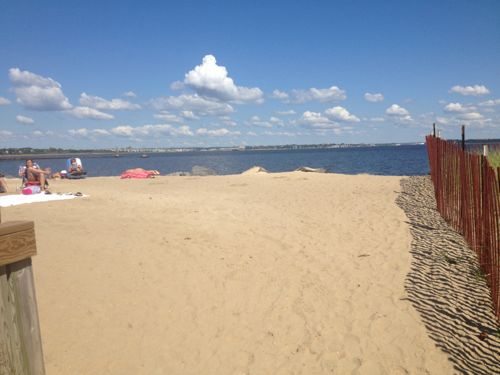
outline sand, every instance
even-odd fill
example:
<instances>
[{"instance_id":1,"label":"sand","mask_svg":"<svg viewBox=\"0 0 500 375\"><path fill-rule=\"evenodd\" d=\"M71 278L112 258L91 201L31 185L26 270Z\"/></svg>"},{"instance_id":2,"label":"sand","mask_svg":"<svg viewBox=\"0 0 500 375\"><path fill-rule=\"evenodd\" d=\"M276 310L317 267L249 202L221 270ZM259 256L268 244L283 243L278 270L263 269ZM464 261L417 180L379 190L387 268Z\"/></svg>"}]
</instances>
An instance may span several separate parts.
<instances>
[{"instance_id":1,"label":"sand","mask_svg":"<svg viewBox=\"0 0 500 375\"><path fill-rule=\"evenodd\" d=\"M415 304L416 298L409 293L407 278L412 266L410 220L396 202L401 191L400 178L363 175L354 176L297 172L272 174L260 172L231 176L185 177L159 177L148 180L121 180L116 177L51 181L52 192L83 192L90 197L2 208L2 220L35 220L38 254L33 260L46 369L48 374L449 374L458 372L449 357L437 344Z\"/></svg>"}]
</instances>

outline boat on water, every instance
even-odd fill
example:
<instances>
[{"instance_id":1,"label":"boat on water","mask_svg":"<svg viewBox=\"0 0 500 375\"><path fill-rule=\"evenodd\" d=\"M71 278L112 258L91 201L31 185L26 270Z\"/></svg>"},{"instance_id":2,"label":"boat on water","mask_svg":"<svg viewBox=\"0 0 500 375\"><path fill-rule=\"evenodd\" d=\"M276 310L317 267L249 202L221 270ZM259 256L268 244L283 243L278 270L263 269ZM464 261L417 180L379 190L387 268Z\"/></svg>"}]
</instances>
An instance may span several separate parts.
<instances>
[{"instance_id":1,"label":"boat on water","mask_svg":"<svg viewBox=\"0 0 500 375\"><path fill-rule=\"evenodd\" d=\"M113 156L116 157L120 157L120 154L117 153Z\"/></svg>"},{"instance_id":2,"label":"boat on water","mask_svg":"<svg viewBox=\"0 0 500 375\"><path fill-rule=\"evenodd\" d=\"M142 154L141 157L142 158L147 158L150 156L146 154Z\"/></svg>"}]
</instances>

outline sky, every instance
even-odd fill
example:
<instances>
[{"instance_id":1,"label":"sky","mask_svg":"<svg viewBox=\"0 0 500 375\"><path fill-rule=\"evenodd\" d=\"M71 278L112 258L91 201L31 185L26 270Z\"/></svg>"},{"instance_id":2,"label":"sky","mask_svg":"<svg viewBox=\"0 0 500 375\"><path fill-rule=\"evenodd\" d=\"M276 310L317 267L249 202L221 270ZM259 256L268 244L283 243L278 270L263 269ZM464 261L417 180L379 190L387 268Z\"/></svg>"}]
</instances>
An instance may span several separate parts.
<instances>
[{"instance_id":1,"label":"sky","mask_svg":"<svg viewBox=\"0 0 500 375\"><path fill-rule=\"evenodd\" d=\"M466 125L466 138L500 138L500 0L330 1L127 1L2 1L0 16L0 147L53 147L86 149L125 147L143 148L345 143L423 142L435 123L443 138L459 138L461 124Z\"/></svg>"}]
</instances>

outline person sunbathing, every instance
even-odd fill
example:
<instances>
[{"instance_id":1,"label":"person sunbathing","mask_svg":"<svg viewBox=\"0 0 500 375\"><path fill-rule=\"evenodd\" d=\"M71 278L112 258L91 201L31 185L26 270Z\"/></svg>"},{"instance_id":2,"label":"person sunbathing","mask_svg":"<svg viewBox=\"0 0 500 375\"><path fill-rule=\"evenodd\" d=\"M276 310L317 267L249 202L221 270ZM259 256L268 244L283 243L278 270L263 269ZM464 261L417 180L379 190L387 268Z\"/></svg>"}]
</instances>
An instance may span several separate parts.
<instances>
[{"instance_id":1,"label":"person sunbathing","mask_svg":"<svg viewBox=\"0 0 500 375\"><path fill-rule=\"evenodd\" d=\"M24 170L24 177L26 181L26 185L40 185L41 191L46 191L47 186L48 184L45 177L50 175L51 171L49 168L43 169L39 168L37 164L34 163L32 159L27 159Z\"/></svg>"}]
</instances>

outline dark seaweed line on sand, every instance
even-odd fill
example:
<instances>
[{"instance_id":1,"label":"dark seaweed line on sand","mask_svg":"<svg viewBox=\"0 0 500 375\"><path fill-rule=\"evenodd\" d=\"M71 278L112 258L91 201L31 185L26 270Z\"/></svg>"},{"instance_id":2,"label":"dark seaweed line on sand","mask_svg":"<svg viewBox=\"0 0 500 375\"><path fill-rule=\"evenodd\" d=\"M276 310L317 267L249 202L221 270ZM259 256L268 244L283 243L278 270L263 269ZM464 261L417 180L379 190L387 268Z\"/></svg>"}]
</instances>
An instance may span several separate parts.
<instances>
[{"instance_id":1,"label":"dark seaweed line on sand","mask_svg":"<svg viewBox=\"0 0 500 375\"><path fill-rule=\"evenodd\" d=\"M462 236L453 230L442 218L436 209L432 183L427 176L415 176L401 180L402 190L396 201L406 214L413 239L411 247L412 260L411 269L405 281L405 287L409 299L420 315L430 336L439 348L445 352L457 372L464 374L500 374L500 328L496 320L488 287L479 270L476 254L467 246Z\"/></svg>"}]
</instances>

